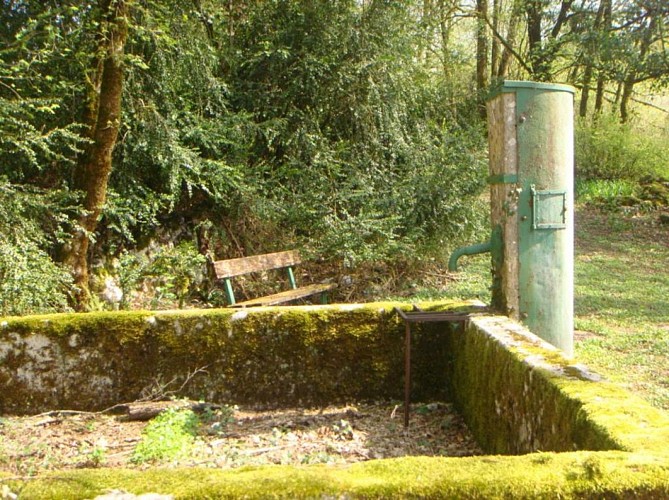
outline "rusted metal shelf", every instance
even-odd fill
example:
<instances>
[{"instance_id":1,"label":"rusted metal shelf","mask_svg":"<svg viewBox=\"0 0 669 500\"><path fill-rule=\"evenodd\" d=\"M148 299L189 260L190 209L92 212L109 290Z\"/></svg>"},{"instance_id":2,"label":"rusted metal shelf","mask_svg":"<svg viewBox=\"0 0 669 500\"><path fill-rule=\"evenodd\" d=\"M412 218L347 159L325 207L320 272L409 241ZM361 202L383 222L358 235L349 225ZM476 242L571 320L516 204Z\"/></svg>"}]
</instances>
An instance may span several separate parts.
<instances>
[{"instance_id":1,"label":"rusted metal shelf","mask_svg":"<svg viewBox=\"0 0 669 500\"><path fill-rule=\"evenodd\" d=\"M457 322L463 323L470 317L470 313L464 312L454 312L424 311L413 303L413 311L405 311L397 307L394 308L405 324L405 375L404 379L405 383L404 416L404 427L408 429L409 423L409 411L411 396L411 323L418 323Z\"/></svg>"}]
</instances>

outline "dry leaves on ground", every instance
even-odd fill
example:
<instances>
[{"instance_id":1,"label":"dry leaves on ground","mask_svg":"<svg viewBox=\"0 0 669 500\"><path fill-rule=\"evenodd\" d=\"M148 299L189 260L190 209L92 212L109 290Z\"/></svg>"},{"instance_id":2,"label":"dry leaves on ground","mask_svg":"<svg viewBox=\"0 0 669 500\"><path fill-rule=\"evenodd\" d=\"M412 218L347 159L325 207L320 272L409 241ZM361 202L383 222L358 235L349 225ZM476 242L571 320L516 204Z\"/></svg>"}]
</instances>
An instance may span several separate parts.
<instances>
[{"instance_id":1,"label":"dry leaves on ground","mask_svg":"<svg viewBox=\"0 0 669 500\"><path fill-rule=\"evenodd\" d=\"M448 403L417 404L412 406L410 428L404 430L402 406L387 402L379 402L315 409L290 409L267 411L235 409L225 426L218 420L208 421L206 415L199 415L200 425L193 445L186 453L161 465L231 468L247 465L277 464L348 463L366 460L414 455L431 456L464 456L482 453L459 416ZM149 463L137 464L131 460L136 446L140 442L146 422L123 421L117 417L101 414L51 414L41 416L0 418L0 469L19 475L33 475L47 470L88 467L148 467L156 464Z\"/></svg>"}]
</instances>

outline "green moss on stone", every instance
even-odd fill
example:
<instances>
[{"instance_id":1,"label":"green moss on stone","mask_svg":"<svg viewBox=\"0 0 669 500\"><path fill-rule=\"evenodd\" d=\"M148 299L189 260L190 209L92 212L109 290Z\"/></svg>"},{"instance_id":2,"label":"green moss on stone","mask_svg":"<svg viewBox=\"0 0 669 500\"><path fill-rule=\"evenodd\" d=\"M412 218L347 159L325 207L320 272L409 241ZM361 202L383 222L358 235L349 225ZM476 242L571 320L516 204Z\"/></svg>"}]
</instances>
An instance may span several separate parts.
<instances>
[{"instance_id":1,"label":"green moss on stone","mask_svg":"<svg viewBox=\"0 0 669 500\"><path fill-rule=\"evenodd\" d=\"M455 338L450 342L454 357L454 368L450 374L454 397L470 427L484 449L494 453L524 453L534 451L617 450L662 452L669 442L669 420L665 414L620 388L602 380L510 320L502 317L473 318L462 340Z\"/></svg>"},{"instance_id":2,"label":"green moss on stone","mask_svg":"<svg viewBox=\"0 0 669 500\"><path fill-rule=\"evenodd\" d=\"M666 462L644 455L616 452L579 452L556 454L536 454L514 457L429 458L419 457L364 462L345 467L317 466L298 467L272 466L226 471L201 469L151 470L143 472L123 470L97 470L60 472L25 482L15 481L7 483L15 491L20 491L22 499L68 499L91 498L115 488L138 494L151 492L171 494L176 498L320 498L328 497L347 498L404 498L409 497L432 498L580 498L662 498L669 495L669 466Z\"/></svg>"},{"instance_id":3,"label":"green moss on stone","mask_svg":"<svg viewBox=\"0 0 669 500\"><path fill-rule=\"evenodd\" d=\"M149 390L157 390L156 381L175 381L167 391L179 386L194 371L202 369L189 383L182 395L199 399L269 406L320 405L355 399L401 397L403 370L403 325L394 310L397 305L409 309L410 305L387 302L369 304L150 312L112 312L39 316L22 318L6 318L0 331L0 382L6 389L0 404L0 411L11 413L33 413L59 408L99 410L120 402L133 401ZM444 354L425 341L416 342L416 394L425 397L439 397L442 391ZM465 303L435 302L420 304L427 309L467 308ZM418 340L431 338L432 334L418 335Z\"/></svg>"},{"instance_id":4,"label":"green moss on stone","mask_svg":"<svg viewBox=\"0 0 669 500\"><path fill-rule=\"evenodd\" d=\"M656 498L669 497L669 416L589 372L505 317L474 317L465 329L435 325L414 330L415 393L446 386L481 444L491 453L524 455L441 459L420 457L365 462L345 467L269 467L224 471L196 469L135 471L113 470L57 472L29 481L4 481L23 498L92 498L111 489L172 494L177 498L317 498L330 497L363 498L385 497L500 498ZM45 392L69 387L70 394L59 394L60 400L91 402L75 382L114 374L108 393L119 401L128 400L158 374L166 379L204 365L214 374L194 378L190 394L211 399L281 404L333 402L340 398L381 397L401 394L404 325L392 311L396 303L152 313L111 313L7 319L0 331L0 352L5 366L32 370L38 375L71 356L85 357L73 372L41 380ZM2 404L28 397L31 409L54 402L40 399L20 384L14 384ZM420 304L426 310L440 310L462 306L455 304ZM0 383L7 383L7 371L0 371Z\"/></svg>"}]
</instances>

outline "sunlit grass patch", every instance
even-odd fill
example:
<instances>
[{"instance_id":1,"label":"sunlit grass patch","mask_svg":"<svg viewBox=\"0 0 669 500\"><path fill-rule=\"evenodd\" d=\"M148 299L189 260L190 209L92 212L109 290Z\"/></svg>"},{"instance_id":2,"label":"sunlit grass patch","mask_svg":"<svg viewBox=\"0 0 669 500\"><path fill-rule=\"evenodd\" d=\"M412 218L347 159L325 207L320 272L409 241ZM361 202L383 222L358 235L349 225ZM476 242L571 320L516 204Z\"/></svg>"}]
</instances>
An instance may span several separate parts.
<instances>
[{"instance_id":1,"label":"sunlit grass patch","mask_svg":"<svg viewBox=\"0 0 669 500\"><path fill-rule=\"evenodd\" d=\"M669 410L669 228L657 224L651 216L633 218L617 212L600 212L593 210L581 210L576 215L575 296L575 354L578 359L613 381L626 385L658 407ZM417 295L437 298L480 299L486 303L490 303L490 255L482 255L462 258L460 279L446 290L440 292L422 291ZM618 193L624 192L624 183L620 183Z\"/></svg>"},{"instance_id":2,"label":"sunlit grass patch","mask_svg":"<svg viewBox=\"0 0 669 500\"><path fill-rule=\"evenodd\" d=\"M621 179L608 180L606 179L595 179L593 180L584 180L576 182L575 191L575 197L579 202L587 204L594 203L600 205L609 205L614 206L618 204L621 198L636 196L638 184L629 180Z\"/></svg>"},{"instance_id":3,"label":"sunlit grass patch","mask_svg":"<svg viewBox=\"0 0 669 500\"><path fill-rule=\"evenodd\" d=\"M619 214L582 213L580 218L583 223L577 226L577 238L575 272L575 297L576 329L579 333L576 340L576 357L614 381L625 385L659 407L669 410L669 292L669 233L667 229L642 220L630 220Z\"/></svg>"}]
</instances>

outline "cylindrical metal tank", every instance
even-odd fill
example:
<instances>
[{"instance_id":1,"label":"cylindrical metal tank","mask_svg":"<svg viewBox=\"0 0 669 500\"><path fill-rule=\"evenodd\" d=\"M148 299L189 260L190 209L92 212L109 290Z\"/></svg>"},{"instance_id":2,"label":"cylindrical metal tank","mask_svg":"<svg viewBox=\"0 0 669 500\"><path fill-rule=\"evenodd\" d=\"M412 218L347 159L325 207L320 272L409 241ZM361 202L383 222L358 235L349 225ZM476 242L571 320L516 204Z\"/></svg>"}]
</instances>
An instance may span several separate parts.
<instances>
[{"instance_id":1,"label":"cylindrical metal tank","mask_svg":"<svg viewBox=\"0 0 669 500\"><path fill-rule=\"evenodd\" d=\"M573 88L565 85L518 81L506 81L488 102L491 200L493 277L493 306L527 325L531 331L571 356L573 352L573 219L574 212L573 191Z\"/></svg>"}]
</instances>

